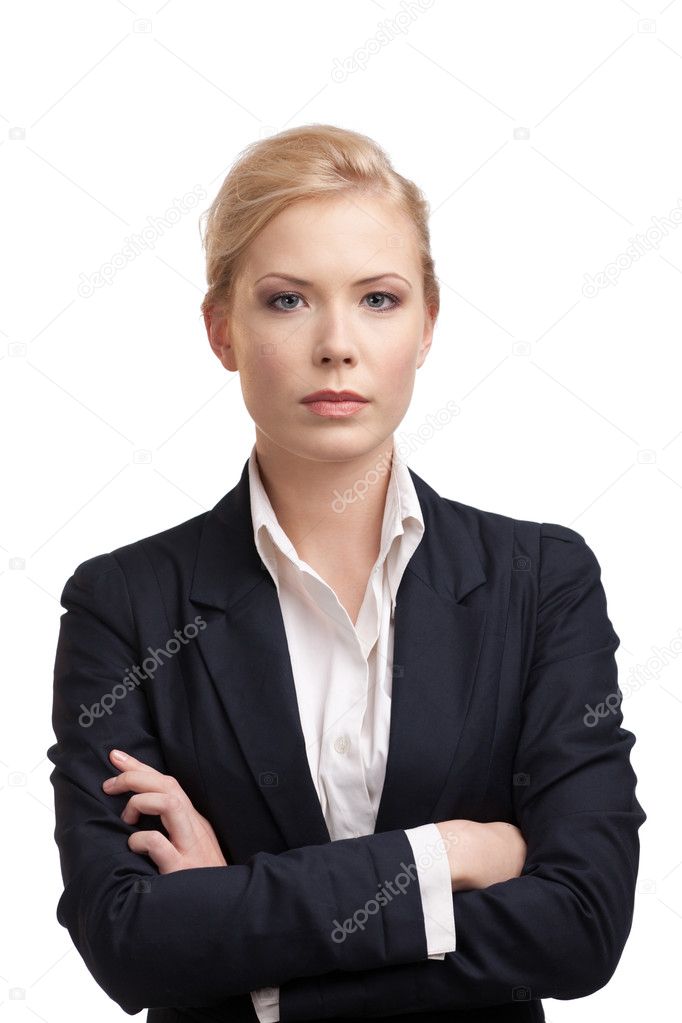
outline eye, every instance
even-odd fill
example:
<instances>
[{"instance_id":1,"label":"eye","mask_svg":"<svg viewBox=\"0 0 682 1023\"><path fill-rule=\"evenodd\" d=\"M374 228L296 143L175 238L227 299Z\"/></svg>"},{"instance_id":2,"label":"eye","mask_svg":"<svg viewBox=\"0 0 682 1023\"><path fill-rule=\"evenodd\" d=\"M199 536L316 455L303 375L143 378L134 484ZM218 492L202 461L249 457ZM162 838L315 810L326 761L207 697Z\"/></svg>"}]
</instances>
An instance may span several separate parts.
<instances>
[{"instance_id":1,"label":"eye","mask_svg":"<svg viewBox=\"0 0 682 1023\"><path fill-rule=\"evenodd\" d=\"M375 306L371 307L378 312L387 312L396 307L401 303L398 297L388 292L374 292L369 295L364 297L378 297L390 299L393 303L393 305L379 309Z\"/></svg>"},{"instance_id":2,"label":"eye","mask_svg":"<svg viewBox=\"0 0 682 1023\"><path fill-rule=\"evenodd\" d=\"M282 312L295 311L298 307L290 305L285 309L275 304L283 299L301 299L300 295L290 292L282 292L270 298L267 302L267 306ZM379 291L369 293L365 297L377 297L390 299L393 304L383 308L379 308L376 306L369 306L375 311L379 313L387 312L397 307L400 303L400 299L395 295L391 293Z\"/></svg>"},{"instance_id":3,"label":"eye","mask_svg":"<svg viewBox=\"0 0 682 1023\"><path fill-rule=\"evenodd\" d=\"M287 311L281 307L275 306L275 303L284 298L289 299L297 299L301 297L292 293L281 293L274 296L268 300L267 305L270 307L279 309L279 311ZM295 307L289 306L288 308L291 309Z\"/></svg>"}]
</instances>

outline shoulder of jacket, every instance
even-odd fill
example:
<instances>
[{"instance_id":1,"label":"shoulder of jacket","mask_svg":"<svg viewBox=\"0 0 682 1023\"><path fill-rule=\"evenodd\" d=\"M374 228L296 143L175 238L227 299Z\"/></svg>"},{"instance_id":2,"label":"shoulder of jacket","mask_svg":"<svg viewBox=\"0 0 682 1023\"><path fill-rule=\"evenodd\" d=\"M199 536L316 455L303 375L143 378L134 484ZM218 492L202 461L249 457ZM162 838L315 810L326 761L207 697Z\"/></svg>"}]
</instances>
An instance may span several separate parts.
<instances>
[{"instance_id":1,"label":"shoulder of jacket","mask_svg":"<svg viewBox=\"0 0 682 1023\"><path fill-rule=\"evenodd\" d=\"M584 536L568 526L558 523L521 518L467 504L448 498L443 499L455 509L470 532L480 535L501 535L514 536L517 543L524 545L539 544L546 538L582 545L587 545Z\"/></svg>"},{"instance_id":2,"label":"shoulder of jacket","mask_svg":"<svg viewBox=\"0 0 682 1023\"><path fill-rule=\"evenodd\" d=\"M569 533L573 532L559 525L549 524L517 517L500 512L482 508L448 498L442 498L446 503L453 508L467 525L474 528L479 532L486 528L499 533L536 536L543 530L548 529L564 530Z\"/></svg>"},{"instance_id":3,"label":"shoulder of jacket","mask_svg":"<svg viewBox=\"0 0 682 1023\"><path fill-rule=\"evenodd\" d=\"M445 503L456 511L461 519L471 525L487 526L495 528L508 529L518 525L538 525L538 524L515 518L509 515L467 504L451 498L441 498Z\"/></svg>"},{"instance_id":4,"label":"shoulder of jacket","mask_svg":"<svg viewBox=\"0 0 682 1023\"><path fill-rule=\"evenodd\" d=\"M549 537L567 542L570 542L582 544L586 543L585 539L581 534L569 527L560 524L544 522L540 524L540 533L541 537Z\"/></svg>"},{"instance_id":5,"label":"shoulder of jacket","mask_svg":"<svg viewBox=\"0 0 682 1023\"><path fill-rule=\"evenodd\" d=\"M153 534L148 535L115 548L109 551L101 552L86 559L77 565L75 572L97 575L105 572L121 570L126 566L137 565L140 558L146 560L152 550L167 552L171 557L178 556L181 551L193 551L200 535L204 520L209 512L204 512L192 518Z\"/></svg>"}]
</instances>

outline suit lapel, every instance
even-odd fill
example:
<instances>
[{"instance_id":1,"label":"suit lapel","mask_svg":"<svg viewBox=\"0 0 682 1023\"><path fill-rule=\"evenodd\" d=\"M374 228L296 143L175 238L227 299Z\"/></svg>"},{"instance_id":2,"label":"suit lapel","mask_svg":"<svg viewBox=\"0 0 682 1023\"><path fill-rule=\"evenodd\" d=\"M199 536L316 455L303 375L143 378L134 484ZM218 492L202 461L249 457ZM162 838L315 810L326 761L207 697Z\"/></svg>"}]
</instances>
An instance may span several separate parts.
<instances>
[{"instance_id":1,"label":"suit lapel","mask_svg":"<svg viewBox=\"0 0 682 1023\"><path fill-rule=\"evenodd\" d=\"M192 602L215 609L197 640L208 670L252 774L289 848L328 842L330 837L309 769L286 636L276 589L255 548L250 509L247 459L239 482L206 516L199 545L190 594ZM391 720L386 775L375 831L379 832L427 823L454 763L474 683L485 625L485 612L463 606L459 601L486 579L477 551L454 506L446 502L410 469L425 520L425 534L405 570L396 600Z\"/></svg>"},{"instance_id":2,"label":"suit lapel","mask_svg":"<svg viewBox=\"0 0 682 1023\"><path fill-rule=\"evenodd\" d=\"M415 826L431 821L438 799L455 762L474 685L485 627L485 613L458 602L486 580L479 556L454 507L444 500L410 469L425 523L425 534L407 566L397 592L394 625L394 650L390 732L385 781L379 806L375 832Z\"/></svg>"}]
</instances>

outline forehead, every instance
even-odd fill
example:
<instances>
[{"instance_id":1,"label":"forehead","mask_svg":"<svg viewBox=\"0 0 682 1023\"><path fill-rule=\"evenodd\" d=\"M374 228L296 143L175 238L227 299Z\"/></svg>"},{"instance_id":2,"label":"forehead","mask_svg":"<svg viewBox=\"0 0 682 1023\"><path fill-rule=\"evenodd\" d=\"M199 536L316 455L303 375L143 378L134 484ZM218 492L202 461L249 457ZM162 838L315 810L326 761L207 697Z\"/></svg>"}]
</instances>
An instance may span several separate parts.
<instances>
[{"instance_id":1,"label":"forehead","mask_svg":"<svg viewBox=\"0 0 682 1023\"><path fill-rule=\"evenodd\" d=\"M414 279L418 272L418 254L416 232L412 223L394 204L381 198L354 194L319 199L301 200L282 211L267 224L249 246L245 254L249 269L256 277L271 270L272 258L277 258L277 269L310 280L327 271L355 273L361 267L365 272L359 276L368 276L376 270L392 269Z\"/></svg>"}]
</instances>

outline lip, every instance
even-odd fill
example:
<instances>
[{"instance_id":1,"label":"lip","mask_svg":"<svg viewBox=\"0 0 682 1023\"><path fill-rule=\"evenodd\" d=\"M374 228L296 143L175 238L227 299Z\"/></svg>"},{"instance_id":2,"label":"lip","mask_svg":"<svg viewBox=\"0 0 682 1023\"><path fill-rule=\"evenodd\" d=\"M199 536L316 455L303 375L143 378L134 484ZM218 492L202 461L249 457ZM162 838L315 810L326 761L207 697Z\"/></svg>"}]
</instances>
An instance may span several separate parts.
<instances>
[{"instance_id":1,"label":"lip","mask_svg":"<svg viewBox=\"0 0 682 1023\"><path fill-rule=\"evenodd\" d=\"M367 401L333 400L318 400L316 401L305 401L306 408L316 415L329 418L340 418L350 416L366 408L369 403Z\"/></svg>"},{"instance_id":2,"label":"lip","mask_svg":"<svg viewBox=\"0 0 682 1023\"><path fill-rule=\"evenodd\" d=\"M331 389L325 389L310 393L301 400L313 414L328 418L340 418L352 415L362 410L369 402L364 396L350 390L335 391Z\"/></svg>"},{"instance_id":3,"label":"lip","mask_svg":"<svg viewBox=\"0 0 682 1023\"><path fill-rule=\"evenodd\" d=\"M368 399L354 391L350 390L335 391L331 389L324 389L313 392L302 399L302 403L321 402L341 402L366 403Z\"/></svg>"}]
</instances>

